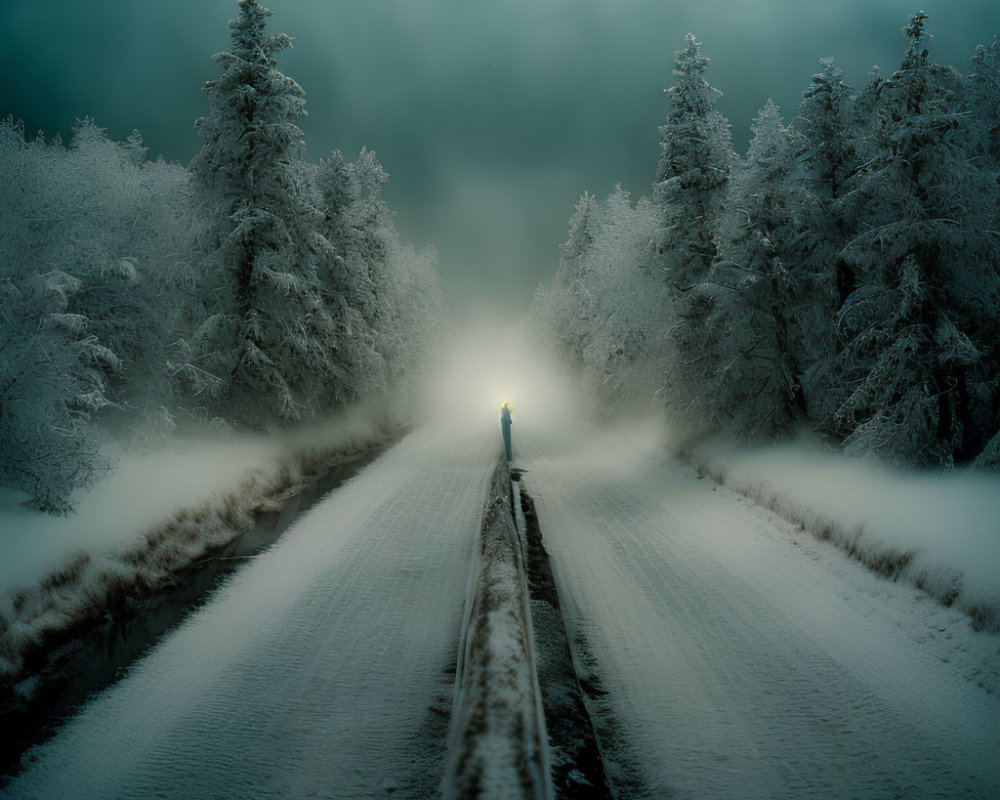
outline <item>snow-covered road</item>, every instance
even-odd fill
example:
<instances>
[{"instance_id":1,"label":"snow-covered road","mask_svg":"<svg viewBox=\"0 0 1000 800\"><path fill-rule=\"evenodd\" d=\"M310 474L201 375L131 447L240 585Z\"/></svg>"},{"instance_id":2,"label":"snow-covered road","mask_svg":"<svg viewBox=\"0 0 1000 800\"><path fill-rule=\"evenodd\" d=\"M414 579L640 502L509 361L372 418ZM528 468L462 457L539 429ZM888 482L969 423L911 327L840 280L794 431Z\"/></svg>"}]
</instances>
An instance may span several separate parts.
<instances>
[{"instance_id":1,"label":"snow-covered road","mask_svg":"<svg viewBox=\"0 0 1000 800\"><path fill-rule=\"evenodd\" d=\"M613 715L620 740L610 748L636 765L650 797L678 800L816 798L1000 798L1000 698L978 685L983 656L997 649L996 637L972 632L967 617L941 607L915 589L878 578L827 545L797 531L745 499L701 480L689 469L655 455L656 429L634 430L627 436L603 434L583 423L535 428L523 420L517 430L515 461L530 471L523 480L534 497L571 636L582 637L606 694L601 702Z\"/></svg>"},{"instance_id":2,"label":"snow-covered road","mask_svg":"<svg viewBox=\"0 0 1000 800\"><path fill-rule=\"evenodd\" d=\"M666 457L658 424L599 431L574 412L572 394L526 356L508 363L480 358L499 335L464 343L471 355L443 376L431 404L440 420L417 431L311 510L274 547L234 576L211 601L140 661L126 678L87 704L0 795L1 800L177 799L436 798L445 768L445 743L463 615L489 477L501 449L496 409L504 398L513 401L515 465L528 468L522 485L533 497L597 730L620 797L670 800L1000 798L1000 652L997 635L974 633L968 616L943 607L913 587L879 578L837 550Z\"/></svg>"},{"instance_id":3,"label":"snow-covered road","mask_svg":"<svg viewBox=\"0 0 1000 800\"><path fill-rule=\"evenodd\" d=\"M443 770L443 744L472 553L489 477L501 445L488 425L471 432L451 426L428 426L412 435L302 518L275 547L236 575L211 602L166 639L123 680L93 701L37 754L38 762L0 793L5 798L52 800L109 800L113 798L234 798L343 798L434 796Z\"/></svg>"}]
</instances>

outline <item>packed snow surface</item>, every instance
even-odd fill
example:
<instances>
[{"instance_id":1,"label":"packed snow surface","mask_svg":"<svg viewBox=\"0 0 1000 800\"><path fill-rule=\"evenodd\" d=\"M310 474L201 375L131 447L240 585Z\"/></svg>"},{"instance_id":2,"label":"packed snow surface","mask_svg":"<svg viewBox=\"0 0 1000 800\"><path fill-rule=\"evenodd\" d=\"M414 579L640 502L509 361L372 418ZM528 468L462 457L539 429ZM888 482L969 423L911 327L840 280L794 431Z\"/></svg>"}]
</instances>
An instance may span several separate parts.
<instances>
[{"instance_id":1,"label":"packed snow surface","mask_svg":"<svg viewBox=\"0 0 1000 800\"><path fill-rule=\"evenodd\" d=\"M413 434L352 481L313 508L275 546L234 577L211 602L165 640L113 688L94 699L54 740L40 750L37 763L0 794L4 798L103 800L110 798L281 798L314 797L360 800L419 785L429 775L433 788L443 771L443 753L435 750L424 730L434 704L449 696L472 552L489 475L499 450L493 430L431 425Z\"/></svg>"},{"instance_id":2,"label":"packed snow surface","mask_svg":"<svg viewBox=\"0 0 1000 800\"><path fill-rule=\"evenodd\" d=\"M635 424L626 430L601 431L579 420L541 425L522 419L517 464L530 470L524 479L534 497L571 635L586 645L631 755L640 765L650 796L693 800L811 798L1000 798L1000 637L972 630L969 617L941 605L911 585L889 581L739 495L699 479L694 469L662 457L660 426Z\"/></svg>"},{"instance_id":3,"label":"packed snow surface","mask_svg":"<svg viewBox=\"0 0 1000 800\"><path fill-rule=\"evenodd\" d=\"M597 429L575 406L573 393L510 329L462 336L454 360L442 367L426 405L435 418L310 511L274 547L234 576L207 605L148 654L122 681L87 704L3 792L1 798L299 798L434 797L444 768L443 734L475 543L491 468L500 451L498 407L506 399L514 411L514 459L536 504L571 638L606 692L601 700L622 740L605 743L642 781L621 790L670 800L851 798L1000 798L1000 637L972 630L969 617L908 584L879 577L829 544L667 456L670 434L656 421ZM871 520L934 558L937 520L911 515L895 481L885 481L845 517L850 525ZM954 513L979 519L983 497L974 493ZM990 542L972 544L984 561L993 557ZM925 477L945 499L950 484Z\"/></svg>"}]
</instances>

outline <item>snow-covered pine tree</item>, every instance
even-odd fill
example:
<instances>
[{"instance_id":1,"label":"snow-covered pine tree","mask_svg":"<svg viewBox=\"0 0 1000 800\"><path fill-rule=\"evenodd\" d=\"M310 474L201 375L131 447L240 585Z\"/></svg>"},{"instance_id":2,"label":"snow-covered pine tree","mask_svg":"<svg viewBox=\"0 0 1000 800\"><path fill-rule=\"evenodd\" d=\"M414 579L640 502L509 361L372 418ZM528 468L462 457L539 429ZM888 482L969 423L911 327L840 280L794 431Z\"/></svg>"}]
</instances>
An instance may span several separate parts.
<instances>
[{"instance_id":1,"label":"snow-covered pine tree","mask_svg":"<svg viewBox=\"0 0 1000 800\"><path fill-rule=\"evenodd\" d=\"M687 34L685 48L675 53L675 84L667 90L670 106L665 123L660 128L660 153L652 195L660 210L660 225L655 242L657 257L670 292L670 307L663 310L676 318L670 331L671 363L664 366L664 394L669 414L696 425L712 423L704 417L705 408L701 401L708 390L702 381L713 358L703 328L713 306L713 292L704 285L716 253L716 232L727 181L736 159L728 121L714 106L719 93L704 78L709 64L693 34Z\"/></svg>"},{"instance_id":2,"label":"snow-covered pine tree","mask_svg":"<svg viewBox=\"0 0 1000 800\"><path fill-rule=\"evenodd\" d=\"M115 353L121 368L107 377L109 403L101 421L126 437L146 440L171 431L172 405L169 363L183 363L172 347L177 329L168 321L188 299L184 292L172 292L173 304L162 302L178 263L190 260L189 229L175 214L187 178L182 168L150 164L139 132L135 130L124 144L110 141L104 131L89 117L74 126L70 149L51 155L61 162L63 175L54 189L74 210L51 234L61 242L58 258L46 261L80 280L80 288L71 298L69 310L89 319L88 331Z\"/></svg>"},{"instance_id":3,"label":"snow-covered pine tree","mask_svg":"<svg viewBox=\"0 0 1000 800\"><path fill-rule=\"evenodd\" d=\"M202 197L208 228L203 233L208 254L203 263L206 321L201 330L200 345L208 350L205 365L228 381L225 412L257 426L276 420L284 422L321 412L336 393L328 348L335 336L334 326L322 302L316 265L323 243L314 233L320 215L311 204L296 159L304 146L297 120L306 114L303 89L277 69L277 54L292 43L288 35L268 35L265 24L272 13L255 0L239 0L239 17L230 23L232 50L214 55L222 74L202 89L209 102L209 114L195 122L204 144L189 168Z\"/></svg>"},{"instance_id":4,"label":"snow-covered pine tree","mask_svg":"<svg viewBox=\"0 0 1000 800\"><path fill-rule=\"evenodd\" d=\"M100 455L94 417L106 404L106 375L118 368L117 358L88 330L89 320L68 308L83 284L79 279L38 260L57 255L65 241L55 235L55 222L72 213L74 197L66 200L66 206L58 205L62 159L66 154L61 143L47 144L41 136L26 143L22 124L9 117L0 121L0 173L6 177L0 197L0 352L0 484L26 492L30 506L58 515L72 510L72 490L88 485L109 465Z\"/></svg>"},{"instance_id":5,"label":"snow-covered pine tree","mask_svg":"<svg viewBox=\"0 0 1000 800\"><path fill-rule=\"evenodd\" d=\"M661 206L662 219L657 238L657 252L663 256L668 283L683 291L700 281L705 275L715 256L715 227L730 169L735 160L729 123L714 105L721 92L709 85L705 75L709 64L693 34L687 34L685 48L675 53L675 84L667 90L670 106L665 123L659 128L660 152L654 187L654 198Z\"/></svg>"},{"instance_id":6,"label":"snow-covered pine tree","mask_svg":"<svg viewBox=\"0 0 1000 800\"><path fill-rule=\"evenodd\" d=\"M323 214L320 230L330 246L318 264L318 275L324 304L335 326L336 336L331 346L330 356L340 376L337 404L342 404L385 388L385 362L377 348L375 327L378 323L378 311L370 266L364 257L362 240L365 235L362 224L363 213L357 209L361 199L354 164L347 161L338 149L325 160L321 159L312 179L316 194L315 204Z\"/></svg>"},{"instance_id":7,"label":"snow-covered pine tree","mask_svg":"<svg viewBox=\"0 0 1000 800\"><path fill-rule=\"evenodd\" d=\"M375 153L363 147L355 162L348 162L340 151L334 151L315 171L316 202L324 215L321 231L331 245L330 256L321 262L320 276L324 300L337 328L337 340L334 355L338 366L350 376L349 390L353 399L413 384L425 364L444 322L444 305L436 272L437 254L432 247L420 252L401 244L382 191L389 178Z\"/></svg>"},{"instance_id":8,"label":"snow-covered pine tree","mask_svg":"<svg viewBox=\"0 0 1000 800\"><path fill-rule=\"evenodd\" d=\"M88 487L110 467L108 460L100 455L95 416L107 404L105 373L118 364L115 356L88 331L88 320L80 314L65 313L68 303L82 282L62 272L54 271L29 278L21 287L11 282L0 283L0 483L29 493L29 506L54 514L65 514L73 509L71 494L78 487Z\"/></svg>"},{"instance_id":9,"label":"snow-covered pine tree","mask_svg":"<svg viewBox=\"0 0 1000 800\"><path fill-rule=\"evenodd\" d=\"M706 343L698 366L704 370L696 383L706 390L700 401L703 417L723 422L742 437L778 436L807 414L801 383L801 361L808 355L803 341L811 309L810 283L799 274L797 246L802 232L798 209L802 189L795 176L797 143L791 131L784 126L778 107L770 99L751 126L752 137L746 156L731 173L718 239L718 257L701 291L712 296L711 312L705 323Z\"/></svg>"},{"instance_id":10,"label":"snow-covered pine tree","mask_svg":"<svg viewBox=\"0 0 1000 800\"><path fill-rule=\"evenodd\" d=\"M583 354L593 333L595 313L591 282L592 266L590 262L595 241L599 233L600 223L600 208L596 197L585 191L580 198L570 219L567 240L561 247L561 256L554 283L553 292L549 300L549 312L552 316L549 325L555 347L576 369L584 366Z\"/></svg>"},{"instance_id":11,"label":"snow-covered pine tree","mask_svg":"<svg viewBox=\"0 0 1000 800\"><path fill-rule=\"evenodd\" d=\"M970 113L974 121L971 130L973 151L983 157L1000 180L1000 37L995 37L989 48L982 45L977 47L971 61L971 69L966 79L966 95Z\"/></svg>"},{"instance_id":12,"label":"snow-covered pine tree","mask_svg":"<svg viewBox=\"0 0 1000 800\"><path fill-rule=\"evenodd\" d=\"M363 147L356 162L348 162L339 150L332 152L328 160L321 160L315 177L320 196L319 205L324 212L323 231L333 248L334 260L327 263L323 284L334 314L342 303L346 314L361 314L365 325L373 332L378 326L381 309L378 297L385 284L385 265L396 238L391 215L381 193L389 178L374 152Z\"/></svg>"},{"instance_id":13,"label":"snow-covered pine tree","mask_svg":"<svg viewBox=\"0 0 1000 800\"><path fill-rule=\"evenodd\" d=\"M595 391L600 407L609 411L626 403L648 408L654 403L662 383L658 366L666 362L663 352L665 338L664 311L667 291L659 274L652 269L650 243L656 234L659 218L658 210L648 198L641 198L633 205L629 194L619 184L600 207L599 224L587 249L587 264L583 288L590 315L584 334L586 338L582 352L584 372Z\"/></svg>"},{"instance_id":14,"label":"snow-covered pine tree","mask_svg":"<svg viewBox=\"0 0 1000 800\"><path fill-rule=\"evenodd\" d=\"M842 303L854 288L854 277L839 255L850 234L839 202L850 176L857 166L853 118L853 90L843 82L843 74L830 58L822 58L822 71L814 74L789 127L796 139L799 174L802 190L796 193L795 210L798 228L794 242L787 243L795 252L797 284L808 301L798 306L791 338L799 347L800 384L808 415L815 420L823 420L835 410L837 393L833 383L833 367L836 354L835 316Z\"/></svg>"},{"instance_id":15,"label":"snow-covered pine tree","mask_svg":"<svg viewBox=\"0 0 1000 800\"><path fill-rule=\"evenodd\" d=\"M973 459L997 427L991 399L995 391L997 326L995 310L1000 299L1000 242L990 231L997 214L996 182L966 151L968 115L962 102L963 79L955 70L932 63L926 45L925 14L920 13L903 29L909 40L901 68L875 86L870 125L866 132L863 167L852 177L841 203L859 231L841 253L858 283L838 314L845 343L841 362L849 393L836 416L849 449L876 454L910 464L947 464Z\"/></svg>"},{"instance_id":16,"label":"snow-covered pine tree","mask_svg":"<svg viewBox=\"0 0 1000 800\"><path fill-rule=\"evenodd\" d=\"M188 174L181 166L149 162L139 134L134 132L125 143L113 143L91 118L76 122L70 147L38 137L25 143L23 127L9 119L0 124L0 170L8 179L0 194L0 274L7 285L6 296L19 307L5 311L5 329L21 332L4 338L3 369L13 369L13 395L0 401L17 418L18 444L7 447L7 454L32 452L39 463L32 479L48 499L36 500L37 506L58 509L76 481L64 477L74 473L84 484L101 470L85 465L102 463L96 456L98 424L126 443L152 440L172 431L177 408L171 387L172 376L189 365L173 346L178 339L179 321L189 301L185 271L190 254L188 221L181 216Z\"/></svg>"},{"instance_id":17,"label":"snow-covered pine tree","mask_svg":"<svg viewBox=\"0 0 1000 800\"><path fill-rule=\"evenodd\" d=\"M822 58L822 71L815 73L801 100L797 115L789 127L797 134L801 149L799 157L804 167L806 180L811 191L824 200L831 200L840 196L845 182L854 167L853 140L849 133L852 89L844 83L842 70L834 65L832 58Z\"/></svg>"}]
</instances>

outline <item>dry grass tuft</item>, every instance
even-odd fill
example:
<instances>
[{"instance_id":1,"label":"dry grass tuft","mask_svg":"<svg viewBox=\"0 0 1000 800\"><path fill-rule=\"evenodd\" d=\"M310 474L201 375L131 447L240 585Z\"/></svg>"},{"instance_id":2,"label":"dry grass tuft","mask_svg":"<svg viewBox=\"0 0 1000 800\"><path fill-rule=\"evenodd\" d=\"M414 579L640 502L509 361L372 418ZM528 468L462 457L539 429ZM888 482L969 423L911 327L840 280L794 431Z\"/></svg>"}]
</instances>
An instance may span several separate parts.
<instances>
[{"instance_id":1,"label":"dry grass tuft","mask_svg":"<svg viewBox=\"0 0 1000 800\"><path fill-rule=\"evenodd\" d=\"M90 554L82 553L75 556L61 568L51 573L42 580L40 585L43 590L50 593L58 589L72 586L78 582L91 559Z\"/></svg>"},{"instance_id":2,"label":"dry grass tuft","mask_svg":"<svg viewBox=\"0 0 1000 800\"><path fill-rule=\"evenodd\" d=\"M817 539L829 542L876 573L894 581L906 580L947 607L955 606L971 617L973 627L977 630L1000 632L1000 603L978 596L969 596L962 574L937 568L932 571L918 565L919 553L893 546L866 532L863 525L847 526L807 507L801 507L791 498L776 490L766 491L762 481L731 479L722 465L707 457L687 452L682 455L694 468L699 478L708 476L717 484L725 486L778 514L801 532L808 531Z\"/></svg>"}]
</instances>

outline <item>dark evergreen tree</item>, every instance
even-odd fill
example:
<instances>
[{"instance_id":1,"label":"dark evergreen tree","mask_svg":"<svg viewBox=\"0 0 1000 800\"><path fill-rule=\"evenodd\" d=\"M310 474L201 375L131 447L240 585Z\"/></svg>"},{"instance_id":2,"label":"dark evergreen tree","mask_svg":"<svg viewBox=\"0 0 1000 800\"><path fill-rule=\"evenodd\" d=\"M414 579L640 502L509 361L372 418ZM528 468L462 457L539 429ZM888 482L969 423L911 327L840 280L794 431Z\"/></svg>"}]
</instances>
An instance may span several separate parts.
<instances>
[{"instance_id":1,"label":"dark evergreen tree","mask_svg":"<svg viewBox=\"0 0 1000 800\"><path fill-rule=\"evenodd\" d=\"M973 122L970 130L973 153L981 156L1000 179L1000 38L995 37L990 47L978 46L971 60L971 70L966 80L966 91L969 109Z\"/></svg>"},{"instance_id":2,"label":"dark evergreen tree","mask_svg":"<svg viewBox=\"0 0 1000 800\"><path fill-rule=\"evenodd\" d=\"M823 58L821 71L813 75L790 128L795 136L799 174L794 178L802 185L795 202L796 232L786 246L794 252L796 280L800 297L804 299L791 323L790 339L797 344L802 398L809 417L819 422L831 415L836 407L838 396L834 382L836 347L835 326L831 323L847 296L856 288L854 275L840 254L851 233L840 202L850 177L857 167L853 90L842 81L843 75L830 58ZM865 121L861 129L868 129Z\"/></svg>"},{"instance_id":3,"label":"dark evergreen tree","mask_svg":"<svg viewBox=\"0 0 1000 800\"><path fill-rule=\"evenodd\" d=\"M706 340L700 380L705 417L725 423L742 436L753 438L762 434L778 436L807 414L801 379L805 335L818 322L813 317L810 283L799 274L797 245L800 233L799 205L802 185L793 178L797 146L794 135L783 124L777 106L769 100L751 127L753 135L745 159L731 172L725 210L721 219L717 260L702 292L711 296L711 311L705 325Z\"/></svg>"},{"instance_id":4,"label":"dark evergreen tree","mask_svg":"<svg viewBox=\"0 0 1000 800\"><path fill-rule=\"evenodd\" d=\"M671 362L657 366L662 372L669 414L695 424L714 424L704 400L707 388L703 380L713 362L712 344L706 337L705 325L714 305L714 290L705 283L716 254L717 226L731 169L736 161L728 122L714 105L720 93L704 77L710 62L691 33L687 35L685 48L675 53L675 85L668 89L669 109L665 123L660 128L660 154L653 191L654 200L660 208L661 224L656 237L656 253L670 293L664 313L675 321L669 334L672 352Z\"/></svg>"},{"instance_id":5,"label":"dark evergreen tree","mask_svg":"<svg viewBox=\"0 0 1000 800\"><path fill-rule=\"evenodd\" d=\"M853 140L850 129L851 98L852 89L844 83L842 70L834 66L832 57L819 60L824 69L812 76L811 84L804 93L796 117L790 126L798 136L801 145L800 156L808 188L823 201L830 201L840 196L846 181L855 166Z\"/></svg>"},{"instance_id":6,"label":"dark evergreen tree","mask_svg":"<svg viewBox=\"0 0 1000 800\"><path fill-rule=\"evenodd\" d=\"M920 13L903 30L910 40L900 69L876 85L862 163L842 201L858 232L841 253L858 283L840 311L840 322L844 343L841 362L847 395L836 416L849 448L915 464L950 464L975 457L996 425L990 402L995 389L996 307L1000 299L998 239L988 231L996 218L996 183L966 151L968 118L962 98L963 80L955 70L932 63L926 45L925 14Z\"/></svg>"}]
</instances>

